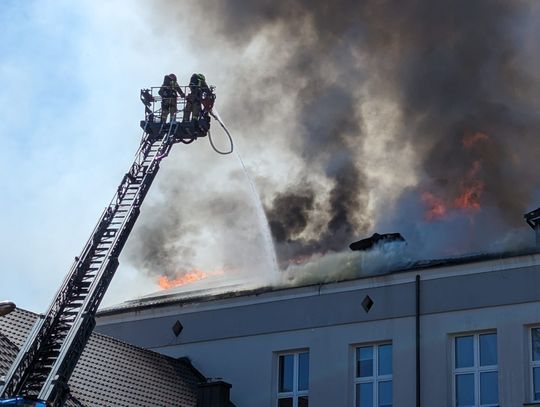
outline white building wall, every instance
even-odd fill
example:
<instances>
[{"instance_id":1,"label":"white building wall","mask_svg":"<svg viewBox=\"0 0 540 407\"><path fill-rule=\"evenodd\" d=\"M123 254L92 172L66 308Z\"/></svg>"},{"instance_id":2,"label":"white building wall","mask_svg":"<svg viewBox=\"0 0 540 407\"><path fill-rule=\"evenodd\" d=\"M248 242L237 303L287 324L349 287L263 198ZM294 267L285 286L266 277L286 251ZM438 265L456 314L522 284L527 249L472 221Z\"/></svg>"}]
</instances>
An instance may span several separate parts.
<instances>
[{"instance_id":1,"label":"white building wall","mask_svg":"<svg viewBox=\"0 0 540 407\"><path fill-rule=\"evenodd\" d=\"M414 346L414 318L405 319L317 328L265 335L251 336L215 341L182 345L175 345L152 349L173 357L188 355L194 365L206 375L210 377L220 377L232 384L231 398L237 406L274 406L277 383L277 362L274 354L285 350L310 349L310 406L317 407L340 406L353 406L354 345L385 341L393 341L394 383L394 407L414 406L415 401Z\"/></svg>"}]
</instances>

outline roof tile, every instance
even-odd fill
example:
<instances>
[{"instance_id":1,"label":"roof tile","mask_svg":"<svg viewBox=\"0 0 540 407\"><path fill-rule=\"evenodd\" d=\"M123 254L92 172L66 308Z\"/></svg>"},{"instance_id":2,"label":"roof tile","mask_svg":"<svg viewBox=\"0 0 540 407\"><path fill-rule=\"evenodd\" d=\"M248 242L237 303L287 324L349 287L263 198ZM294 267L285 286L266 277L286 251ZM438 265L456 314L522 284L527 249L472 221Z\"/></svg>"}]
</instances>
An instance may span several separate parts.
<instances>
[{"instance_id":1,"label":"roof tile","mask_svg":"<svg viewBox=\"0 0 540 407\"><path fill-rule=\"evenodd\" d=\"M71 392L74 397L66 404L70 407L80 406L93 407L125 407L172 406L195 407L197 403L197 385L206 379L185 359L175 359L125 343L98 333L93 333L69 381ZM35 321L37 315L24 310L17 309L13 313L0 318L0 376L6 373Z\"/></svg>"}]
</instances>

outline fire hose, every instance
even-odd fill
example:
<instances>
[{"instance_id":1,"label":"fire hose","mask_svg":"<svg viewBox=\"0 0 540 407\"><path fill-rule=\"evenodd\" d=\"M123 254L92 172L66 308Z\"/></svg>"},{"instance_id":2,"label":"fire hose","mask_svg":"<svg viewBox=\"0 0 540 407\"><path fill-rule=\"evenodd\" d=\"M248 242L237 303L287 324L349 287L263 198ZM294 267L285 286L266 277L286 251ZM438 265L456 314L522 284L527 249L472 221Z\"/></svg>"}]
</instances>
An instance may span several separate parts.
<instances>
[{"instance_id":1,"label":"fire hose","mask_svg":"<svg viewBox=\"0 0 540 407\"><path fill-rule=\"evenodd\" d=\"M218 112L215 108L215 107L209 112L212 117L218 121L229 139L230 145L230 149L227 151L222 151L217 148L213 142L211 134L210 130L208 133L209 141L211 145L215 152L222 155L227 155L232 153L234 149L234 146L232 137L230 133L225 125L221 119Z\"/></svg>"}]
</instances>

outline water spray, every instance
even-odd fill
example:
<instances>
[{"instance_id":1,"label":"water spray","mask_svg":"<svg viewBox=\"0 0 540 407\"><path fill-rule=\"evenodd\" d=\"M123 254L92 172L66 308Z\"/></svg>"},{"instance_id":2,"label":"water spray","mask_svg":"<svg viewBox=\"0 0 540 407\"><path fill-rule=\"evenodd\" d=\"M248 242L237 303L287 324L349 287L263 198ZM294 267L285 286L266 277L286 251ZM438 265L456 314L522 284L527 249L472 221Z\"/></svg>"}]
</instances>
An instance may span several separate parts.
<instances>
[{"instance_id":1,"label":"water spray","mask_svg":"<svg viewBox=\"0 0 540 407\"><path fill-rule=\"evenodd\" d=\"M264 210L260 196L257 190L253 179L247 169L238 151L236 151L236 155L243 169L245 175L250 185L253 198L255 203L260 224L266 244L266 249L270 257L272 265L272 270L277 277L279 270L275 247L265 210Z\"/></svg>"},{"instance_id":2,"label":"water spray","mask_svg":"<svg viewBox=\"0 0 540 407\"><path fill-rule=\"evenodd\" d=\"M236 155L242 167L244 173L249 183L254 202L256 207L257 213L267 248L266 248L272 264L272 270L276 274L279 270L275 248L268 222L261 200L260 196L256 188L255 183L247 169L237 149L236 151ZM210 131L208 131L208 137L213 150L219 154L224 155L230 154L235 151L232 137L215 107L208 113L217 121L218 121L229 139L230 145L230 149L227 151L222 151L217 148L213 142Z\"/></svg>"}]
</instances>

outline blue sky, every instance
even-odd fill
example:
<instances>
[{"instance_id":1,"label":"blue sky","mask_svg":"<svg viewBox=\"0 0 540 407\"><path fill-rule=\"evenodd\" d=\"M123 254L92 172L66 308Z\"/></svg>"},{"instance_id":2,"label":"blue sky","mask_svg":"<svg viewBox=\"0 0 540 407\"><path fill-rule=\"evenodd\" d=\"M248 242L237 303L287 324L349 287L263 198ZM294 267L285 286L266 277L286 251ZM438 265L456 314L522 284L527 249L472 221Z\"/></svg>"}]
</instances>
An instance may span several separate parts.
<instances>
[{"instance_id":1,"label":"blue sky","mask_svg":"<svg viewBox=\"0 0 540 407\"><path fill-rule=\"evenodd\" d=\"M3 157L0 164L2 190L0 204L0 252L1 264L0 297L13 300L21 307L39 311L46 307L72 260L86 240L98 216L112 195L136 148L140 134L137 124L143 111L137 96L140 88L160 81L164 71L173 70L172 58L158 57L166 45L151 37L146 43L145 28L135 2L113 1L106 4L89 1L4 1L0 4L0 88L0 137ZM113 291L124 293L111 299L125 298L126 287L142 287L143 291L154 290L133 271L125 271ZM152 49L153 53L143 54L146 49ZM133 295L142 292L135 289Z\"/></svg>"}]
</instances>

